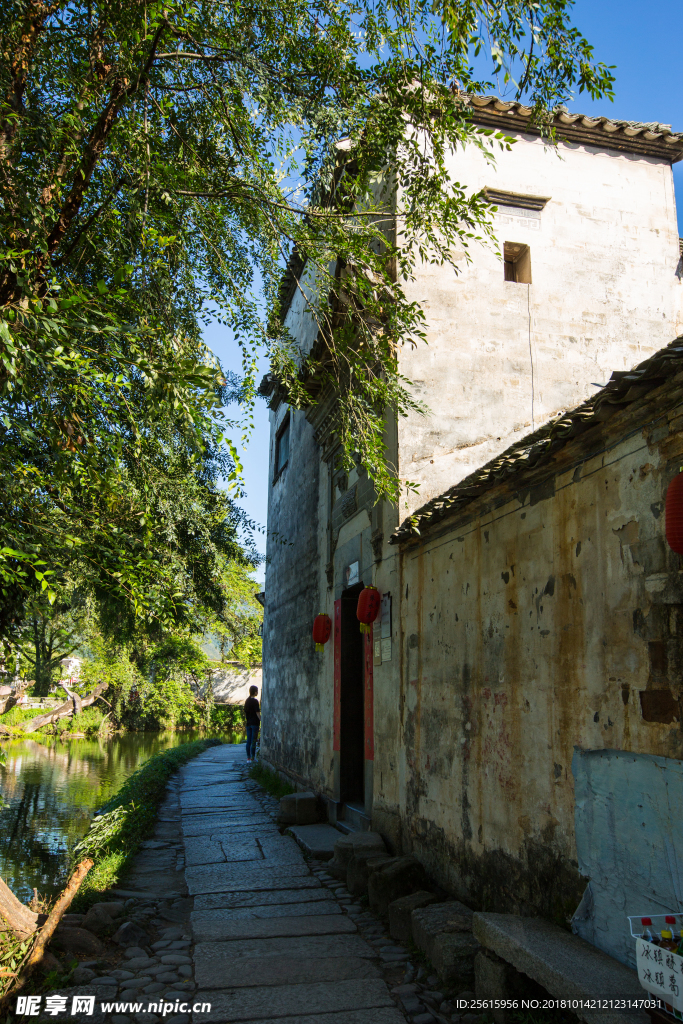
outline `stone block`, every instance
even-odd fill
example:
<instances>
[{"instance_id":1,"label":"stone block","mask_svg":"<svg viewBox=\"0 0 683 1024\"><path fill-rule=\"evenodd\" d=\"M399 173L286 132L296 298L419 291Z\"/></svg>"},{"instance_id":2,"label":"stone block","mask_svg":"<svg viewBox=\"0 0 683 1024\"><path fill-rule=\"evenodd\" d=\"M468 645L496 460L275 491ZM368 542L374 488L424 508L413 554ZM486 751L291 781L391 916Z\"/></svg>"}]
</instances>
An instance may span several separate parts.
<instances>
[{"instance_id":1,"label":"stone block","mask_svg":"<svg viewBox=\"0 0 683 1024\"><path fill-rule=\"evenodd\" d=\"M280 824L293 825L307 825L318 822L320 816L318 798L313 792L304 792L285 795L280 800L280 810L278 818Z\"/></svg>"},{"instance_id":2,"label":"stone block","mask_svg":"<svg viewBox=\"0 0 683 1024\"><path fill-rule=\"evenodd\" d=\"M333 876L345 880L347 873L348 864L351 858L362 851L372 851L376 854L386 854L386 847L380 834L372 832L353 833L340 837L334 845L334 857L328 864L328 869Z\"/></svg>"},{"instance_id":3,"label":"stone block","mask_svg":"<svg viewBox=\"0 0 683 1024\"><path fill-rule=\"evenodd\" d=\"M71 953L80 953L95 956L101 956L106 950L104 944L90 931L84 928L63 928L59 927L56 932L53 941L55 948Z\"/></svg>"},{"instance_id":4,"label":"stone block","mask_svg":"<svg viewBox=\"0 0 683 1024\"><path fill-rule=\"evenodd\" d=\"M97 908L101 909L107 913L111 919L117 918L124 913L124 903L117 901L104 901L93 904L92 909Z\"/></svg>"},{"instance_id":5,"label":"stone block","mask_svg":"<svg viewBox=\"0 0 683 1024\"><path fill-rule=\"evenodd\" d=\"M346 876L346 885L351 895L358 896L366 894L368 890L368 879L371 872L394 860L385 853L380 853L376 848L360 849L348 860Z\"/></svg>"},{"instance_id":6,"label":"stone block","mask_svg":"<svg viewBox=\"0 0 683 1024\"><path fill-rule=\"evenodd\" d=\"M404 944L412 941L411 915L414 910L418 910L437 902L438 898L434 893L424 890L419 890L411 894L397 899L391 902L388 909L390 934L392 938Z\"/></svg>"},{"instance_id":7,"label":"stone block","mask_svg":"<svg viewBox=\"0 0 683 1024\"><path fill-rule=\"evenodd\" d=\"M79 966L74 971L72 977L74 984L79 985L86 984L92 980L96 976L94 971L85 967Z\"/></svg>"},{"instance_id":8,"label":"stone block","mask_svg":"<svg viewBox=\"0 0 683 1024\"><path fill-rule=\"evenodd\" d=\"M432 943L432 953L430 959L436 972L443 983L456 989L472 988L474 984L474 958L480 948L479 944L474 938L471 932L452 933L444 932L435 936Z\"/></svg>"},{"instance_id":9,"label":"stone block","mask_svg":"<svg viewBox=\"0 0 683 1024\"><path fill-rule=\"evenodd\" d=\"M100 906L94 904L87 912L84 918L82 926L100 937L109 934L114 930L111 916Z\"/></svg>"},{"instance_id":10,"label":"stone block","mask_svg":"<svg viewBox=\"0 0 683 1024\"><path fill-rule=\"evenodd\" d=\"M411 925L413 941L433 963L433 944L437 935L444 933L471 933L472 927L473 912L463 904L457 901L449 901L413 911L411 918Z\"/></svg>"},{"instance_id":11,"label":"stone block","mask_svg":"<svg viewBox=\"0 0 683 1024\"><path fill-rule=\"evenodd\" d=\"M259 964L259 969L256 973L257 978L266 973L268 966L265 961L271 957L282 957L299 960L304 963L320 958L351 958L372 959L376 953L359 934L345 934L258 939L246 939L240 942L204 942L196 944L194 953L195 979L202 992L218 986L226 965L241 958L245 971L250 971L250 962Z\"/></svg>"},{"instance_id":12,"label":"stone block","mask_svg":"<svg viewBox=\"0 0 683 1024\"><path fill-rule=\"evenodd\" d=\"M320 816L318 799L314 793L296 793L296 824L301 825L309 825L317 822Z\"/></svg>"},{"instance_id":13,"label":"stone block","mask_svg":"<svg viewBox=\"0 0 683 1024\"><path fill-rule=\"evenodd\" d=\"M553 997L589 1001L597 997L604 999L643 999L643 991L638 981L637 973L580 938L543 919L518 917L506 914L476 913L473 919L474 937L485 947L545 988ZM629 1020L633 1024L646 1024L648 1018L644 1011L603 1010L599 1012L601 1024L620 1024ZM596 1012L580 1007L574 1011L583 1020L592 1020Z\"/></svg>"},{"instance_id":14,"label":"stone block","mask_svg":"<svg viewBox=\"0 0 683 1024\"><path fill-rule=\"evenodd\" d=\"M334 982L352 979L373 978L381 977L379 971L369 959L358 957L315 957L303 960L290 956L269 956L258 971L245 970L245 960L240 957L222 959L220 972L215 975L211 983L212 990L300 984L324 982Z\"/></svg>"},{"instance_id":15,"label":"stone block","mask_svg":"<svg viewBox=\"0 0 683 1024\"><path fill-rule=\"evenodd\" d=\"M294 824L289 831L303 851L318 860L330 860L334 855L335 844L339 838L338 830L327 824L298 825Z\"/></svg>"},{"instance_id":16,"label":"stone block","mask_svg":"<svg viewBox=\"0 0 683 1024\"><path fill-rule=\"evenodd\" d=\"M492 953L480 949L476 954L474 960L475 993L477 998L489 1000L506 1000L509 996L508 973L511 969L510 965ZM491 1011L495 1024L504 1024L509 1017L504 1009L495 1009Z\"/></svg>"},{"instance_id":17,"label":"stone block","mask_svg":"<svg viewBox=\"0 0 683 1024\"><path fill-rule=\"evenodd\" d=\"M123 923L113 935L113 941L122 946L145 945L149 942L149 937L146 931L141 927L133 922L129 921Z\"/></svg>"},{"instance_id":18,"label":"stone block","mask_svg":"<svg viewBox=\"0 0 683 1024\"><path fill-rule=\"evenodd\" d=\"M426 873L422 865L413 856L403 856L392 859L377 870L371 872L368 879L368 893L370 909L382 917L387 917L389 904L399 898L426 887L427 881Z\"/></svg>"}]
</instances>

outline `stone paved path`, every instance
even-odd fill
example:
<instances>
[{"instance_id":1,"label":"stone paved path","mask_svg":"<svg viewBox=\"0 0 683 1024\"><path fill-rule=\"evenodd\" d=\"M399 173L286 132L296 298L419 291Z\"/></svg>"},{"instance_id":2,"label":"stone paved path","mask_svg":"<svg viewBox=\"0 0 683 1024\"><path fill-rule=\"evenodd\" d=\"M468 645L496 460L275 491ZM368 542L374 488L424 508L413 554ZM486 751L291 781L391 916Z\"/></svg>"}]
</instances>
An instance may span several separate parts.
<instances>
[{"instance_id":1,"label":"stone paved path","mask_svg":"<svg viewBox=\"0 0 683 1024\"><path fill-rule=\"evenodd\" d=\"M179 794L187 892L195 899L191 921L196 999L212 1004L210 1014L193 1014L194 1020L214 1024L253 1024L276 1020L288 1024L405 1024L406 1018L396 1005L384 977L399 956L389 948L379 949L360 935L356 921L364 916L362 908L341 891L339 900L330 887L337 887L319 864L314 875L293 838L281 835L273 822L277 804L248 779L243 746L212 747L182 769Z\"/></svg>"}]
</instances>

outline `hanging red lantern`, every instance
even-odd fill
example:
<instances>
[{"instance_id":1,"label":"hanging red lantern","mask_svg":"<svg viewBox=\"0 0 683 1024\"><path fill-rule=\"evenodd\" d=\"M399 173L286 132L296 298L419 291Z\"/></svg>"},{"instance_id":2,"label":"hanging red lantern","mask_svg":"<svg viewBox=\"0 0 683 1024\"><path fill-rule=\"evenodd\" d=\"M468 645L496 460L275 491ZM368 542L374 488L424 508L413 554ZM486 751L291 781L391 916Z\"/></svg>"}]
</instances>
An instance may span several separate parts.
<instances>
[{"instance_id":1,"label":"hanging red lantern","mask_svg":"<svg viewBox=\"0 0 683 1024\"><path fill-rule=\"evenodd\" d=\"M360 622L360 629L361 633L371 633L371 625L377 617L380 609L380 594L376 587L372 586L367 586L362 591L359 596L357 608L357 617Z\"/></svg>"},{"instance_id":2,"label":"hanging red lantern","mask_svg":"<svg viewBox=\"0 0 683 1024\"><path fill-rule=\"evenodd\" d=\"M323 652L324 646L330 638L332 627L330 616L321 612L316 616L313 626L312 636L316 646L316 651Z\"/></svg>"},{"instance_id":3,"label":"hanging red lantern","mask_svg":"<svg viewBox=\"0 0 683 1024\"><path fill-rule=\"evenodd\" d=\"M683 555L683 473L679 473L671 482L667 490L665 505L665 529L667 542L673 551Z\"/></svg>"}]
</instances>

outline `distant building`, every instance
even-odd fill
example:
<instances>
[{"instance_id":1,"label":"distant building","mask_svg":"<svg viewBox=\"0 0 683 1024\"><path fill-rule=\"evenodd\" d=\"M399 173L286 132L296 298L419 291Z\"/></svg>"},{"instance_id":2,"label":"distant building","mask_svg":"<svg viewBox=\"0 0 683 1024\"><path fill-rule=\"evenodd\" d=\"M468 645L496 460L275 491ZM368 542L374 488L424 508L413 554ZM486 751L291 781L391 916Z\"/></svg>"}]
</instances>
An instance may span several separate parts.
<instances>
[{"instance_id":1,"label":"distant building","mask_svg":"<svg viewBox=\"0 0 683 1024\"><path fill-rule=\"evenodd\" d=\"M74 656L69 656L60 660L61 672L61 678L79 678L82 663L82 659Z\"/></svg>"}]
</instances>

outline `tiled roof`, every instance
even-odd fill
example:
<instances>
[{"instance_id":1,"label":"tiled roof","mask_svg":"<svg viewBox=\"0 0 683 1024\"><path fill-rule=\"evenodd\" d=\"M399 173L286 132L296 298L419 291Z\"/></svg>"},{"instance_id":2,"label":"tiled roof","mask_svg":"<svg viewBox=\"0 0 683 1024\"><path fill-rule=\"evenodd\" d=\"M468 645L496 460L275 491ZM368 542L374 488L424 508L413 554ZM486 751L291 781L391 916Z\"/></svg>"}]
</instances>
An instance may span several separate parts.
<instances>
[{"instance_id":1,"label":"tiled roof","mask_svg":"<svg viewBox=\"0 0 683 1024\"><path fill-rule=\"evenodd\" d=\"M424 505L403 522L390 539L390 543L399 543L417 536L440 521L461 511L472 501L489 490L525 471L551 463L554 455L569 441L596 425L607 421L613 415L644 396L683 370L683 335L632 370L614 372L608 384L582 405L558 417L519 441L504 452L448 490Z\"/></svg>"},{"instance_id":2,"label":"tiled roof","mask_svg":"<svg viewBox=\"0 0 683 1024\"><path fill-rule=\"evenodd\" d=\"M673 162L683 158L683 133L674 132L670 126L656 122L646 123L601 117L593 117L571 112L561 105L554 113L552 124L558 138L596 146L629 151L665 158ZM539 128L529 121L533 109L518 102L503 100L495 96L473 96L467 101L472 105L474 121L481 124L533 134L540 134Z\"/></svg>"}]
</instances>

